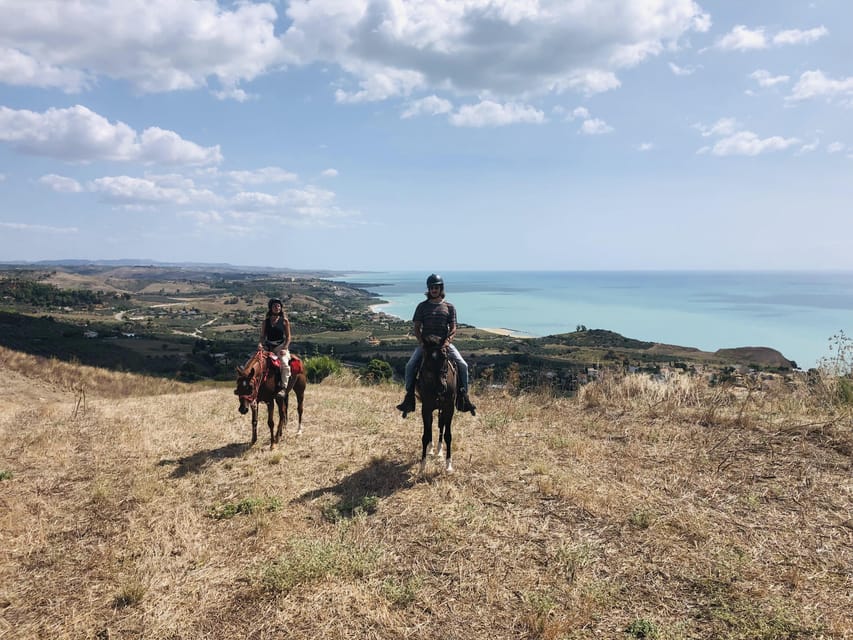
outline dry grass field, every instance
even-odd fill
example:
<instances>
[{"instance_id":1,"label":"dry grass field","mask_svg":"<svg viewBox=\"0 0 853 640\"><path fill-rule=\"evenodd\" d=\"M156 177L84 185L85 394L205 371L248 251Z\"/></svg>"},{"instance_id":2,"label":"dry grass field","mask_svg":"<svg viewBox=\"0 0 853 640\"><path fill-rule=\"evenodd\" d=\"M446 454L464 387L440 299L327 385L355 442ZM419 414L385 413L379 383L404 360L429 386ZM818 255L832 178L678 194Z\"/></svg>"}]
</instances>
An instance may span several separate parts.
<instances>
[{"instance_id":1,"label":"dry grass field","mask_svg":"<svg viewBox=\"0 0 853 640\"><path fill-rule=\"evenodd\" d=\"M403 421L393 407L402 397L398 386L366 387L346 375L308 386L303 436L289 428L280 447L271 452L265 423L256 446L249 449L250 419L239 414L231 387L194 387L37 359L5 350L0 357L0 638L180 639L245 638L379 639L629 638L766 640L853 637L853 422L849 408L831 401L831 389L768 380L743 387L711 387L697 378L655 383L645 378L606 376L569 400L542 394L513 395L499 390L475 393L479 414L454 420L454 474L432 458L423 477L418 474L421 426L416 415Z\"/></svg>"}]
</instances>

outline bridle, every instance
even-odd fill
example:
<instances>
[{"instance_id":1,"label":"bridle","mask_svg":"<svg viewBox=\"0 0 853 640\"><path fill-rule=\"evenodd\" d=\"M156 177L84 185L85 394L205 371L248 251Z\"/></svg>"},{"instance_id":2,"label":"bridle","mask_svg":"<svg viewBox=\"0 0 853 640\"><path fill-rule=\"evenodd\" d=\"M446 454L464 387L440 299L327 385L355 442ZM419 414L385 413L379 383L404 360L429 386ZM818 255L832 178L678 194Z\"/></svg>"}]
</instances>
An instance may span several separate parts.
<instances>
[{"instance_id":1,"label":"bridle","mask_svg":"<svg viewBox=\"0 0 853 640\"><path fill-rule=\"evenodd\" d=\"M247 380L251 390L249 394L238 394L238 398L242 401L252 404L256 403L259 390L262 383L266 376L268 368L266 360L266 353L260 348L246 364L242 369L244 371L249 368L253 361L257 361L257 370L253 372L251 376L239 376Z\"/></svg>"}]
</instances>

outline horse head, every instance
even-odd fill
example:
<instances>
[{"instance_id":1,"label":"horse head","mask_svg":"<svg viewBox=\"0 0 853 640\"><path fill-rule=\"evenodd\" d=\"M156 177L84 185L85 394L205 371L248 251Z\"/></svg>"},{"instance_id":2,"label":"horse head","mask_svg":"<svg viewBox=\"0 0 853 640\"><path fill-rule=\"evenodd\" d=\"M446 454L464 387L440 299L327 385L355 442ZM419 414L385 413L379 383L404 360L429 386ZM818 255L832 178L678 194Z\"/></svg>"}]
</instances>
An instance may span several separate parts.
<instances>
[{"instance_id":1,"label":"horse head","mask_svg":"<svg viewBox=\"0 0 853 640\"><path fill-rule=\"evenodd\" d=\"M447 349L442 339L436 336L427 336L424 340L423 346L424 350L424 357L422 369L438 388L435 390L442 394L447 390L447 373L448 366Z\"/></svg>"},{"instance_id":2,"label":"horse head","mask_svg":"<svg viewBox=\"0 0 853 640\"><path fill-rule=\"evenodd\" d=\"M236 367L237 377L236 387L234 392L238 397L240 401L239 412L244 415L249 410L248 406L257 401L257 396L261 381L265 372L265 356L262 350L258 350L243 367Z\"/></svg>"}]
</instances>

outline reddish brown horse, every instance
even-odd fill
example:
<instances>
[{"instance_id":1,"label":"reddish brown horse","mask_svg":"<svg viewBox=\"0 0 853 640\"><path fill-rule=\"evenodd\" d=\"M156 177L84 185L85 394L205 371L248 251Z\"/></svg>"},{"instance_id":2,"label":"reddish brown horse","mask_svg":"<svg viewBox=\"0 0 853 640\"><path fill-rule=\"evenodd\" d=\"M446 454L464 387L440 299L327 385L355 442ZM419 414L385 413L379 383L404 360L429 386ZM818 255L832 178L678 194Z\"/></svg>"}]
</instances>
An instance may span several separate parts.
<instances>
[{"instance_id":1,"label":"reddish brown horse","mask_svg":"<svg viewBox=\"0 0 853 640\"><path fill-rule=\"evenodd\" d=\"M438 432L439 454L443 437L445 453L445 468L448 473L452 472L451 449L452 436L451 425L455 409L457 372L454 363L448 359L446 349L441 348L438 340L430 340L431 336L425 341L423 358L420 369L416 389L422 405L423 432L422 437L422 456L419 470L424 473L428 449L432 441L433 412L438 410Z\"/></svg>"},{"instance_id":2,"label":"reddish brown horse","mask_svg":"<svg viewBox=\"0 0 853 640\"><path fill-rule=\"evenodd\" d=\"M252 426L252 446L257 442L258 403L261 402L267 405L267 421L270 432L270 449L274 449L276 444L280 441L286 418L284 407L285 400L276 395L275 384L275 376L269 361L269 353L259 348L243 367L237 367L237 385L234 392L239 398L239 413L246 414L251 408ZM278 409L278 429L274 431L274 402Z\"/></svg>"}]
</instances>

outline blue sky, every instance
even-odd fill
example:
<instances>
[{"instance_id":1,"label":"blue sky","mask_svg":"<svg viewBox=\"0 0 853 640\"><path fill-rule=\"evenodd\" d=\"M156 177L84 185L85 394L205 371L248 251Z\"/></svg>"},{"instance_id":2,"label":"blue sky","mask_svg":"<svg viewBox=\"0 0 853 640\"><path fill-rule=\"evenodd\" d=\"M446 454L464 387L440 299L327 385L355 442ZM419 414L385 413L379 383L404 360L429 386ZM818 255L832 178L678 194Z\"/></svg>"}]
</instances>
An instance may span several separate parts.
<instances>
[{"instance_id":1,"label":"blue sky","mask_svg":"<svg viewBox=\"0 0 853 640\"><path fill-rule=\"evenodd\" d=\"M211 0L0 0L0 260L101 259L212 262L303 269L853 269L853 2L836 1L720 0L311 0L262 2Z\"/></svg>"}]
</instances>

